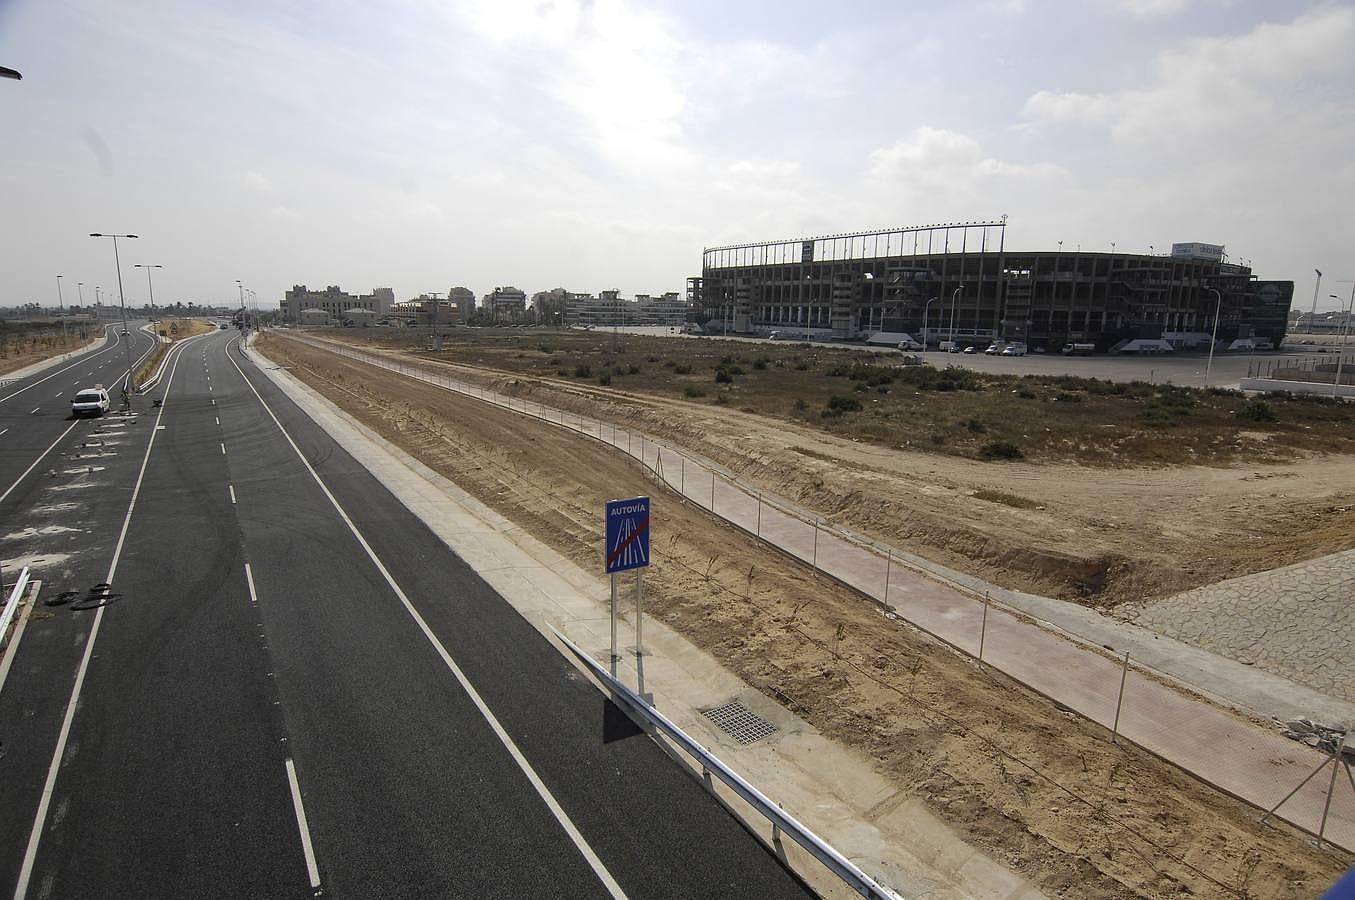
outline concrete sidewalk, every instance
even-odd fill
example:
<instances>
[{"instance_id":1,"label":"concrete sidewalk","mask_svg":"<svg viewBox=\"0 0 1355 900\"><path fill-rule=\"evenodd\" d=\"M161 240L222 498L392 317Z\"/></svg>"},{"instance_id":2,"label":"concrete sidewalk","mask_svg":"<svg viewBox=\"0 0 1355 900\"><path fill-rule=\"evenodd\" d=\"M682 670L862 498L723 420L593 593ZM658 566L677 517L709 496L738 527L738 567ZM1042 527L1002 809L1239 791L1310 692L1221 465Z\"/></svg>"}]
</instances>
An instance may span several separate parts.
<instances>
[{"instance_id":1,"label":"concrete sidewalk","mask_svg":"<svg viewBox=\"0 0 1355 900\"><path fill-rule=\"evenodd\" d=\"M645 619L645 687L668 717L873 877L906 897L1036 900L1044 895L1024 878L972 846L929 811L923 801L900 790L876 773L872 761L827 739L812 726L741 681L710 656L654 618ZM602 662L608 658L610 641L609 581L585 571L402 450L388 442L284 370L256 357L262 371L545 636L553 626ZM777 727L774 734L745 747L711 724L699 711L736 699ZM825 896L855 896L793 845L786 847L797 871ZM714 792L771 846L771 827L716 781ZM626 648L619 674L630 685L637 681L633 643ZM627 609L623 633L633 635L633 621Z\"/></svg>"},{"instance_id":2,"label":"concrete sidewalk","mask_svg":"<svg viewBox=\"0 0 1355 900\"><path fill-rule=\"evenodd\" d=\"M1105 650L1032 620L1019 609L984 601L982 591L958 582L942 583L909 566L907 555L864 544L847 533L823 525L780 498L740 485L708 461L608 423L509 396L401 362L312 338L286 334L290 338L568 428L608 444L642 462L681 496L873 599L929 633L1001 671L1034 690L1100 724L1218 788L1261 809L1270 809L1303 783L1276 815L1316 835L1326 809L1325 837L1333 843L1355 852L1355 785L1339 777L1328 806L1329 771L1303 782L1323 761L1323 755L1187 691L1189 686L1124 663Z\"/></svg>"}]
</instances>

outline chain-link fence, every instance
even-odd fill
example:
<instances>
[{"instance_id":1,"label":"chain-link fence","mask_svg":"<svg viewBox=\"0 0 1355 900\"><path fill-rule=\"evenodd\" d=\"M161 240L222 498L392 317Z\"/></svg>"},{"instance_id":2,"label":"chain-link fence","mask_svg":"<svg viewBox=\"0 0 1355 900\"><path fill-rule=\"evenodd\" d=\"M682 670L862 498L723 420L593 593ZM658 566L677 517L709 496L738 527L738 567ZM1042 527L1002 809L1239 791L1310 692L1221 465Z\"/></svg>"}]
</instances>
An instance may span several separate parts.
<instances>
[{"instance_id":1,"label":"chain-link fence","mask_svg":"<svg viewBox=\"0 0 1355 900\"><path fill-rule=\"evenodd\" d=\"M596 439L642 463L660 484L753 537L853 589L945 644L1107 729L1111 741L1129 741L1227 793L1339 847L1355 852L1355 780L1349 770L1353 750L1345 746L1345 730L1353 723L1292 723L1283 733L1258 726L1230 709L1236 703L1206 688L1104 646L1014 604L1012 593L857 533L747 482L713 461L635 429L502 393L411 363L290 332L289 339L491 403Z\"/></svg>"}]
</instances>

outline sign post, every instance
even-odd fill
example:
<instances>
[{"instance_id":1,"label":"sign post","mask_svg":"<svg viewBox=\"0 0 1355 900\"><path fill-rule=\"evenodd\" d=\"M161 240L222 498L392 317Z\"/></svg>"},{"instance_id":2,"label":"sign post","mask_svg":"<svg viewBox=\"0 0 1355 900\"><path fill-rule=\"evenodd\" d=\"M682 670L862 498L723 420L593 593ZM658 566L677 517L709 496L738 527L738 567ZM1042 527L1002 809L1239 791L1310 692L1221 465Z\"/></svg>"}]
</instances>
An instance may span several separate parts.
<instances>
[{"instance_id":1,"label":"sign post","mask_svg":"<svg viewBox=\"0 0 1355 900\"><path fill-rule=\"evenodd\" d=\"M611 577L611 673L615 678L620 657L618 643L618 626L619 616L617 590L617 573L636 568L635 592L636 612L636 653L639 693L644 696L642 639L642 582L640 569L649 565L650 553L650 497L638 497L627 499L606 501L605 526L606 541L605 570Z\"/></svg>"}]
</instances>

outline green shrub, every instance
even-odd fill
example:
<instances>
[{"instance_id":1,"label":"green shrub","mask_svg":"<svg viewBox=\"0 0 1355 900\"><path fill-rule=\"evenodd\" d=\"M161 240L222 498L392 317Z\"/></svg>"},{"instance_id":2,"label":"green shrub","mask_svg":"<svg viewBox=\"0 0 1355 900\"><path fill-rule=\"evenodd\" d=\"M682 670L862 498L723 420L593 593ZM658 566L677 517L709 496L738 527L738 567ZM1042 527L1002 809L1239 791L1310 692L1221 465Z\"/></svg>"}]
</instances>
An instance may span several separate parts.
<instances>
[{"instance_id":1,"label":"green shrub","mask_svg":"<svg viewBox=\"0 0 1355 900\"><path fill-rule=\"evenodd\" d=\"M682 364L673 364L673 370L675 374L683 375L690 374L692 370L690 365Z\"/></svg>"},{"instance_id":2,"label":"green shrub","mask_svg":"<svg viewBox=\"0 0 1355 900\"><path fill-rule=\"evenodd\" d=\"M987 460L1018 460L1024 458L1024 454L1016 444L1008 440L995 440L987 443L979 450L980 458Z\"/></svg>"},{"instance_id":3,"label":"green shrub","mask_svg":"<svg viewBox=\"0 0 1355 900\"><path fill-rule=\"evenodd\" d=\"M961 423L970 433L985 433L987 430L983 422L973 418L971 418Z\"/></svg>"},{"instance_id":4,"label":"green shrub","mask_svg":"<svg viewBox=\"0 0 1355 900\"><path fill-rule=\"evenodd\" d=\"M1246 403L1236 411L1236 416L1241 420L1254 423L1273 423L1277 421L1277 417L1272 407L1266 401L1257 399Z\"/></svg>"},{"instance_id":5,"label":"green shrub","mask_svg":"<svg viewBox=\"0 0 1355 900\"><path fill-rule=\"evenodd\" d=\"M598 378L598 383L603 386L609 386L612 381L612 375L609 373L603 373Z\"/></svg>"},{"instance_id":6,"label":"green shrub","mask_svg":"<svg viewBox=\"0 0 1355 900\"><path fill-rule=\"evenodd\" d=\"M828 400L828 409L839 413L860 411L863 407L861 401L855 397L835 395Z\"/></svg>"},{"instance_id":7,"label":"green shrub","mask_svg":"<svg viewBox=\"0 0 1355 900\"><path fill-rule=\"evenodd\" d=\"M694 398L704 397L706 393L703 389L690 385L685 387L683 392L685 397Z\"/></svg>"},{"instance_id":8,"label":"green shrub","mask_svg":"<svg viewBox=\"0 0 1355 900\"><path fill-rule=\"evenodd\" d=\"M574 371L574 375L579 378L592 378L592 371L590 366L579 364Z\"/></svg>"},{"instance_id":9,"label":"green shrub","mask_svg":"<svg viewBox=\"0 0 1355 900\"><path fill-rule=\"evenodd\" d=\"M719 384L725 384L732 383L734 379L732 374L726 369L722 367L715 372L714 381Z\"/></svg>"},{"instance_id":10,"label":"green shrub","mask_svg":"<svg viewBox=\"0 0 1355 900\"><path fill-rule=\"evenodd\" d=\"M716 396L715 401L718 405L727 405L731 402L727 393L721 392Z\"/></svg>"},{"instance_id":11,"label":"green shrub","mask_svg":"<svg viewBox=\"0 0 1355 900\"><path fill-rule=\"evenodd\" d=\"M797 398L794 404L794 408L798 411L802 411L806 409L807 405L806 401L802 398Z\"/></svg>"},{"instance_id":12,"label":"green shrub","mask_svg":"<svg viewBox=\"0 0 1355 900\"><path fill-rule=\"evenodd\" d=\"M1022 388L1017 391L1017 396L1022 399L1033 400L1038 396L1032 391L1026 388Z\"/></svg>"},{"instance_id":13,"label":"green shrub","mask_svg":"<svg viewBox=\"0 0 1355 900\"><path fill-rule=\"evenodd\" d=\"M765 370L768 366L768 362L766 358L757 358L752 364L753 369L758 370Z\"/></svg>"},{"instance_id":14,"label":"green shrub","mask_svg":"<svg viewBox=\"0 0 1355 900\"><path fill-rule=\"evenodd\" d=\"M627 374L632 375L636 375L641 373L641 370L639 366L633 364L628 366Z\"/></svg>"}]
</instances>

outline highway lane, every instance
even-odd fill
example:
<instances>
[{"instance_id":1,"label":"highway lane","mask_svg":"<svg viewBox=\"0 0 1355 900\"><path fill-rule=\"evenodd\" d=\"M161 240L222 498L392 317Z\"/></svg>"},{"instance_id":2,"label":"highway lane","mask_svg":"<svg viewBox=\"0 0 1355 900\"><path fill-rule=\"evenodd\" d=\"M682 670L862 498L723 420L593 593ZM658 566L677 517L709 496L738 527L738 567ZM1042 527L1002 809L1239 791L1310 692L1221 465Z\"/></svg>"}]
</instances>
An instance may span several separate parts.
<instances>
[{"instance_id":1,"label":"highway lane","mask_svg":"<svg viewBox=\"0 0 1355 900\"><path fill-rule=\"evenodd\" d=\"M280 723L267 655L243 575L242 540L224 484L220 436L198 347L189 344L174 364L150 456L112 582L118 600L107 607L79 697L81 714L73 719L59 776L54 780L50 809L29 875L30 895L50 891L62 896L288 896L281 886L305 886L305 872L288 796Z\"/></svg>"},{"instance_id":2,"label":"highway lane","mask_svg":"<svg viewBox=\"0 0 1355 900\"><path fill-rule=\"evenodd\" d=\"M116 407L118 400L117 384L126 375L126 344L130 342L133 365L153 346L153 337L129 324L130 335L123 337L120 326L109 328L110 341L81 355L0 387L0 505L20 488L21 480L32 474L30 468L48 453L56 451L59 443L74 430L70 412L71 398L76 391L102 382L108 389Z\"/></svg>"},{"instance_id":3,"label":"highway lane","mask_svg":"<svg viewBox=\"0 0 1355 900\"><path fill-rule=\"evenodd\" d=\"M48 602L67 590L83 595L107 576L151 429L146 416L114 414L65 424L53 408L48 425L66 426L70 434L43 458L40 468L21 481L0 506L7 527L0 537L0 558L9 566L32 564L34 575L44 581L43 599ZM0 697L0 745L4 752L5 778L0 780L0 885L15 883L50 760L61 728L73 680L84 653L94 612L65 605L50 608L45 603L29 618ZM79 372L98 371L100 362L116 370L108 375L125 372L125 354L118 352L110 359L83 359ZM149 400L136 398L135 408L149 408Z\"/></svg>"},{"instance_id":4,"label":"highway lane","mask_svg":"<svg viewBox=\"0 0 1355 900\"><path fill-rule=\"evenodd\" d=\"M38 834L29 885L58 894L299 895L318 881L326 894L408 896L450 893L671 896L701 894L804 895L803 889L748 833L644 737L603 742L601 697L538 634L357 464L253 369L253 387L225 357L224 333L180 359L128 537L114 589L127 595L108 610ZM285 426L327 487L318 484L278 425Z\"/></svg>"}]
</instances>

